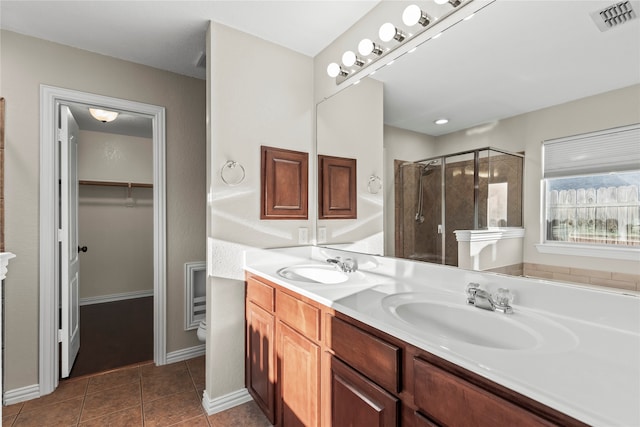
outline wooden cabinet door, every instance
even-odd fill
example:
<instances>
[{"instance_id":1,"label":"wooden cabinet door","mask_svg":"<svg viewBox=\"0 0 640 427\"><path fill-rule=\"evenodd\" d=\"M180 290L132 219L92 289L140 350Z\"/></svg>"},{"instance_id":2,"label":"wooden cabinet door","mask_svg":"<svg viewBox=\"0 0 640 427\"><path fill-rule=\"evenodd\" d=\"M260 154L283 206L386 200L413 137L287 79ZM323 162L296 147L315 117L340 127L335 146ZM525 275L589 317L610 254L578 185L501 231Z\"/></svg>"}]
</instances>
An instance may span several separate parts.
<instances>
[{"instance_id":1,"label":"wooden cabinet door","mask_svg":"<svg viewBox=\"0 0 640 427\"><path fill-rule=\"evenodd\" d=\"M308 153L270 147L262 146L261 151L262 164L261 169L261 219L308 219Z\"/></svg>"},{"instance_id":2,"label":"wooden cabinet door","mask_svg":"<svg viewBox=\"0 0 640 427\"><path fill-rule=\"evenodd\" d=\"M398 427L399 400L394 396L343 363L333 356L331 362L331 415L333 427L347 426L352 427Z\"/></svg>"},{"instance_id":3,"label":"wooden cabinet door","mask_svg":"<svg viewBox=\"0 0 640 427\"><path fill-rule=\"evenodd\" d=\"M246 335L246 350L247 354L246 367L246 385L249 392L272 424L275 423L275 355L274 351L275 327L274 315L268 312L249 300L246 306L246 324L247 328Z\"/></svg>"},{"instance_id":4,"label":"wooden cabinet door","mask_svg":"<svg viewBox=\"0 0 640 427\"><path fill-rule=\"evenodd\" d=\"M320 347L282 322L278 322L278 375L280 415L279 425L283 427L290 427L297 426L312 427L320 425Z\"/></svg>"}]
</instances>

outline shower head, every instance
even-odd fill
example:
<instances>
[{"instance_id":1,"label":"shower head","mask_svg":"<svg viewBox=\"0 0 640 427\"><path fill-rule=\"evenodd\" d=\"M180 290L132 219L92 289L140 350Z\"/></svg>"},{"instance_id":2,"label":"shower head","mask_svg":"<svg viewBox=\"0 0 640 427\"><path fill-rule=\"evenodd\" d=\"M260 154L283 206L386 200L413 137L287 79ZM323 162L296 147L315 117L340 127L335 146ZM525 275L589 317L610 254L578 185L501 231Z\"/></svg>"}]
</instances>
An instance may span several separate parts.
<instances>
[{"instance_id":1,"label":"shower head","mask_svg":"<svg viewBox=\"0 0 640 427\"><path fill-rule=\"evenodd\" d=\"M434 165L437 161L438 160L433 160L431 161L425 165L421 165L421 175L424 176L428 175L434 171L435 169Z\"/></svg>"}]
</instances>

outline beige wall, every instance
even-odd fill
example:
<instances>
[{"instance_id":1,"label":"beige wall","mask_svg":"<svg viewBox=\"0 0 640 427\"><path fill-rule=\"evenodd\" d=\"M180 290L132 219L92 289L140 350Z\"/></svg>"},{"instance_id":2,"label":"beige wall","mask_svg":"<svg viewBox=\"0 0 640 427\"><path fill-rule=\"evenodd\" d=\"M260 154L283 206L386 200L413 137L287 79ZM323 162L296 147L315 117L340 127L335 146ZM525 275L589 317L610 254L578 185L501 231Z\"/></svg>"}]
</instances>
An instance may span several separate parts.
<instances>
[{"instance_id":1,"label":"beige wall","mask_svg":"<svg viewBox=\"0 0 640 427\"><path fill-rule=\"evenodd\" d=\"M391 126L384 125L384 194L385 199L384 212L385 248L384 254L387 256L395 256L395 251L395 179L394 160L415 161L432 157L434 137L427 135Z\"/></svg>"},{"instance_id":2,"label":"beige wall","mask_svg":"<svg viewBox=\"0 0 640 427\"><path fill-rule=\"evenodd\" d=\"M147 138L84 130L80 130L78 137L78 176L80 180L109 181L115 181L141 183L153 183L153 153L152 138Z\"/></svg>"},{"instance_id":3,"label":"beige wall","mask_svg":"<svg viewBox=\"0 0 640 427\"><path fill-rule=\"evenodd\" d=\"M242 245L260 247L292 246L298 244L298 227L310 228L315 211L315 192L311 185L309 193L309 220L260 220L260 146L264 145L308 152L310 159L310 179L315 172L313 167L314 145L313 123L314 119L312 59L292 51L222 25L212 22L207 39L208 81L207 104L210 123L208 130L208 197L209 201L207 232L210 242L208 258L207 369L206 388L208 397L213 399L244 388L244 286L242 272ZM220 177L220 169L229 159L243 164L247 178L239 185L231 187L224 184Z\"/></svg>"},{"instance_id":4,"label":"beige wall","mask_svg":"<svg viewBox=\"0 0 640 427\"><path fill-rule=\"evenodd\" d=\"M357 220L318 220L317 226L326 228L326 241L320 244L335 243L354 243L353 250L361 250L368 253L383 254L383 191L373 194L368 191L369 178L373 176L383 179L383 84L371 79L364 79L360 84L353 86L318 104L317 109L316 136L317 154L357 159L356 169L357 175Z\"/></svg>"},{"instance_id":5,"label":"beige wall","mask_svg":"<svg viewBox=\"0 0 640 427\"><path fill-rule=\"evenodd\" d=\"M153 190L149 188L131 188L132 205L128 206L126 201L130 189L124 187L80 185L78 219L80 246L88 246L88 252L80 254L80 300L90 298L144 291L153 292ZM153 183L152 139L107 133L81 130L78 135L78 176L81 180Z\"/></svg>"},{"instance_id":6,"label":"beige wall","mask_svg":"<svg viewBox=\"0 0 640 427\"><path fill-rule=\"evenodd\" d=\"M199 80L13 33L1 31L0 89L7 102L5 161L6 235L7 250L17 254L5 283L5 391L38 383L38 275L39 87L44 84L162 106L166 107L167 156L167 352L198 345L194 331L183 331L183 263L190 261L204 260L205 254L205 82Z\"/></svg>"}]
</instances>

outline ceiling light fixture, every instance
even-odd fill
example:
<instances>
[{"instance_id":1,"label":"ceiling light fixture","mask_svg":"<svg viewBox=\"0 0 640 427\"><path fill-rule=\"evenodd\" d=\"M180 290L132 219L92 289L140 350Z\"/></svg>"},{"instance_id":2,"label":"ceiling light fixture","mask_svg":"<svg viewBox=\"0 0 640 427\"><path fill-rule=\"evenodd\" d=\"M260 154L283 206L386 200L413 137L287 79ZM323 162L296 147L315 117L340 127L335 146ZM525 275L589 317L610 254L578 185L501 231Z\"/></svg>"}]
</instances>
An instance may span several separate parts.
<instances>
[{"instance_id":1,"label":"ceiling light fixture","mask_svg":"<svg viewBox=\"0 0 640 427\"><path fill-rule=\"evenodd\" d=\"M459 1L461 0L434 0L436 4L442 5L448 3L455 7L459 6L461 2Z\"/></svg>"},{"instance_id":2,"label":"ceiling light fixture","mask_svg":"<svg viewBox=\"0 0 640 427\"><path fill-rule=\"evenodd\" d=\"M438 125L443 125L448 123L449 121L449 120L445 118L441 118L434 121L435 124Z\"/></svg>"},{"instance_id":3,"label":"ceiling light fixture","mask_svg":"<svg viewBox=\"0 0 640 427\"><path fill-rule=\"evenodd\" d=\"M358 51L361 55L366 56L372 54L379 56L384 52L381 48L369 39L364 39L360 41L358 47Z\"/></svg>"},{"instance_id":4,"label":"ceiling light fixture","mask_svg":"<svg viewBox=\"0 0 640 427\"><path fill-rule=\"evenodd\" d=\"M330 77L334 78L340 76L346 77L349 74L341 68L339 64L335 63L332 63L328 65L327 69L327 73Z\"/></svg>"},{"instance_id":5,"label":"ceiling light fixture","mask_svg":"<svg viewBox=\"0 0 640 427\"><path fill-rule=\"evenodd\" d=\"M89 111L92 117L101 122L105 123L113 121L117 118L119 114L118 112L105 110L94 108L89 108Z\"/></svg>"},{"instance_id":6,"label":"ceiling light fixture","mask_svg":"<svg viewBox=\"0 0 640 427\"><path fill-rule=\"evenodd\" d=\"M402 31L397 28L391 23L385 23L380 27L379 32L379 37L382 41L387 42L394 40L398 42L402 42L407 37Z\"/></svg>"},{"instance_id":7,"label":"ceiling light fixture","mask_svg":"<svg viewBox=\"0 0 640 427\"><path fill-rule=\"evenodd\" d=\"M379 45L368 38L361 39L357 47L357 54L350 50L343 52L341 65L335 62L328 65L327 73L331 78L335 78L335 84L339 85L347 80L358 78L365 75L372 75L376 69L392 64L394 60L407 53L412 53L416 47L432 39L438 38L446 27L433 37L426 33L436 25L441 23L452 15L457 13L474 0L433 0L438 4L443 5L447 3L451 4L455 9L443 10L436 9L437 16L430 15L419 6L413 3L404 8L402 18L404 26L398 28L393 22L387 22L380 26L378 35L380 40L385 43L392 42L386 45ZM420 26L408 34L403 31L420 23ZM460 21L452 20L451 27ZM378 61L385 56L390 56L384 61ZM363 71L368 67L372 67L371 71ZM456 9L460 4L464 6ZM398 42L393 44L392 40ZM406 44L413 44L407 47Z\"/></svg>"},{"instance_id":8,"label":"ceiling light fixture","mask_svg":"<svg viewBox=\"0 0 640 427\"><path fill-rule=\"evenodd\" d=\"M427 13L421 10L420 7L414 4L406 7L402 15L403 23L408 26L413 26L419 24L424 27L430 24L431 20Z\"/></svg>"},{"instance_id":9,"label":"ceiling light fixture","mask_svg":"<svg viewBox=\"0 0 640 427\"><path fill-rule=\"evenodd\" d=\"M343 54L342 58L342 62L345 66L350 67L356 64L359 68L360 67L364 65L364 61L356 56L356 54L352 51L347 51Z\"/></svg>"}]
</instances>

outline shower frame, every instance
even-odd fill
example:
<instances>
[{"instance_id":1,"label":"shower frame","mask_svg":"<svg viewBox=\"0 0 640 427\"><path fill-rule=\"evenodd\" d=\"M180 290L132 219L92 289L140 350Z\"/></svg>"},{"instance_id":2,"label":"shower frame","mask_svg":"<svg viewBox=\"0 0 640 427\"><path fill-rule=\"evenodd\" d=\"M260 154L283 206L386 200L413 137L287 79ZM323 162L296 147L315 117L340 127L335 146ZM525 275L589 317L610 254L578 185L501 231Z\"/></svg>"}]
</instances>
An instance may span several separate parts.
<instances>
[{"instance_id":1,"label":"shower frame","mask_svg":"<svg viewBox=\"0 0 640 427\"><path fill-rule=\"evenodd\" d=\"M474 197L474 208L473 229L476 230L480 229L479 224L479 203L480 181L479 173L480 161L480 153L485 151L489 152L495 152L524 159L525 155L522 153L517 153L489 146L480 148L426 158L409 162L412 164L426 163L439 161L441 169L440 179L441 193L441 217L440 221L441 227L438 232L441 235L445 236L440 242L441 248L441 256L440 264L446 264L446 227L447 229L446 219L446 174L444 173L446 164L446 159L452 157L473 154L474 176L473 175ZM522 208L520 211L520 223L522 223ZM522 175L524 175L524 160L522 166Z\"/></svg>"}]
</instances>

